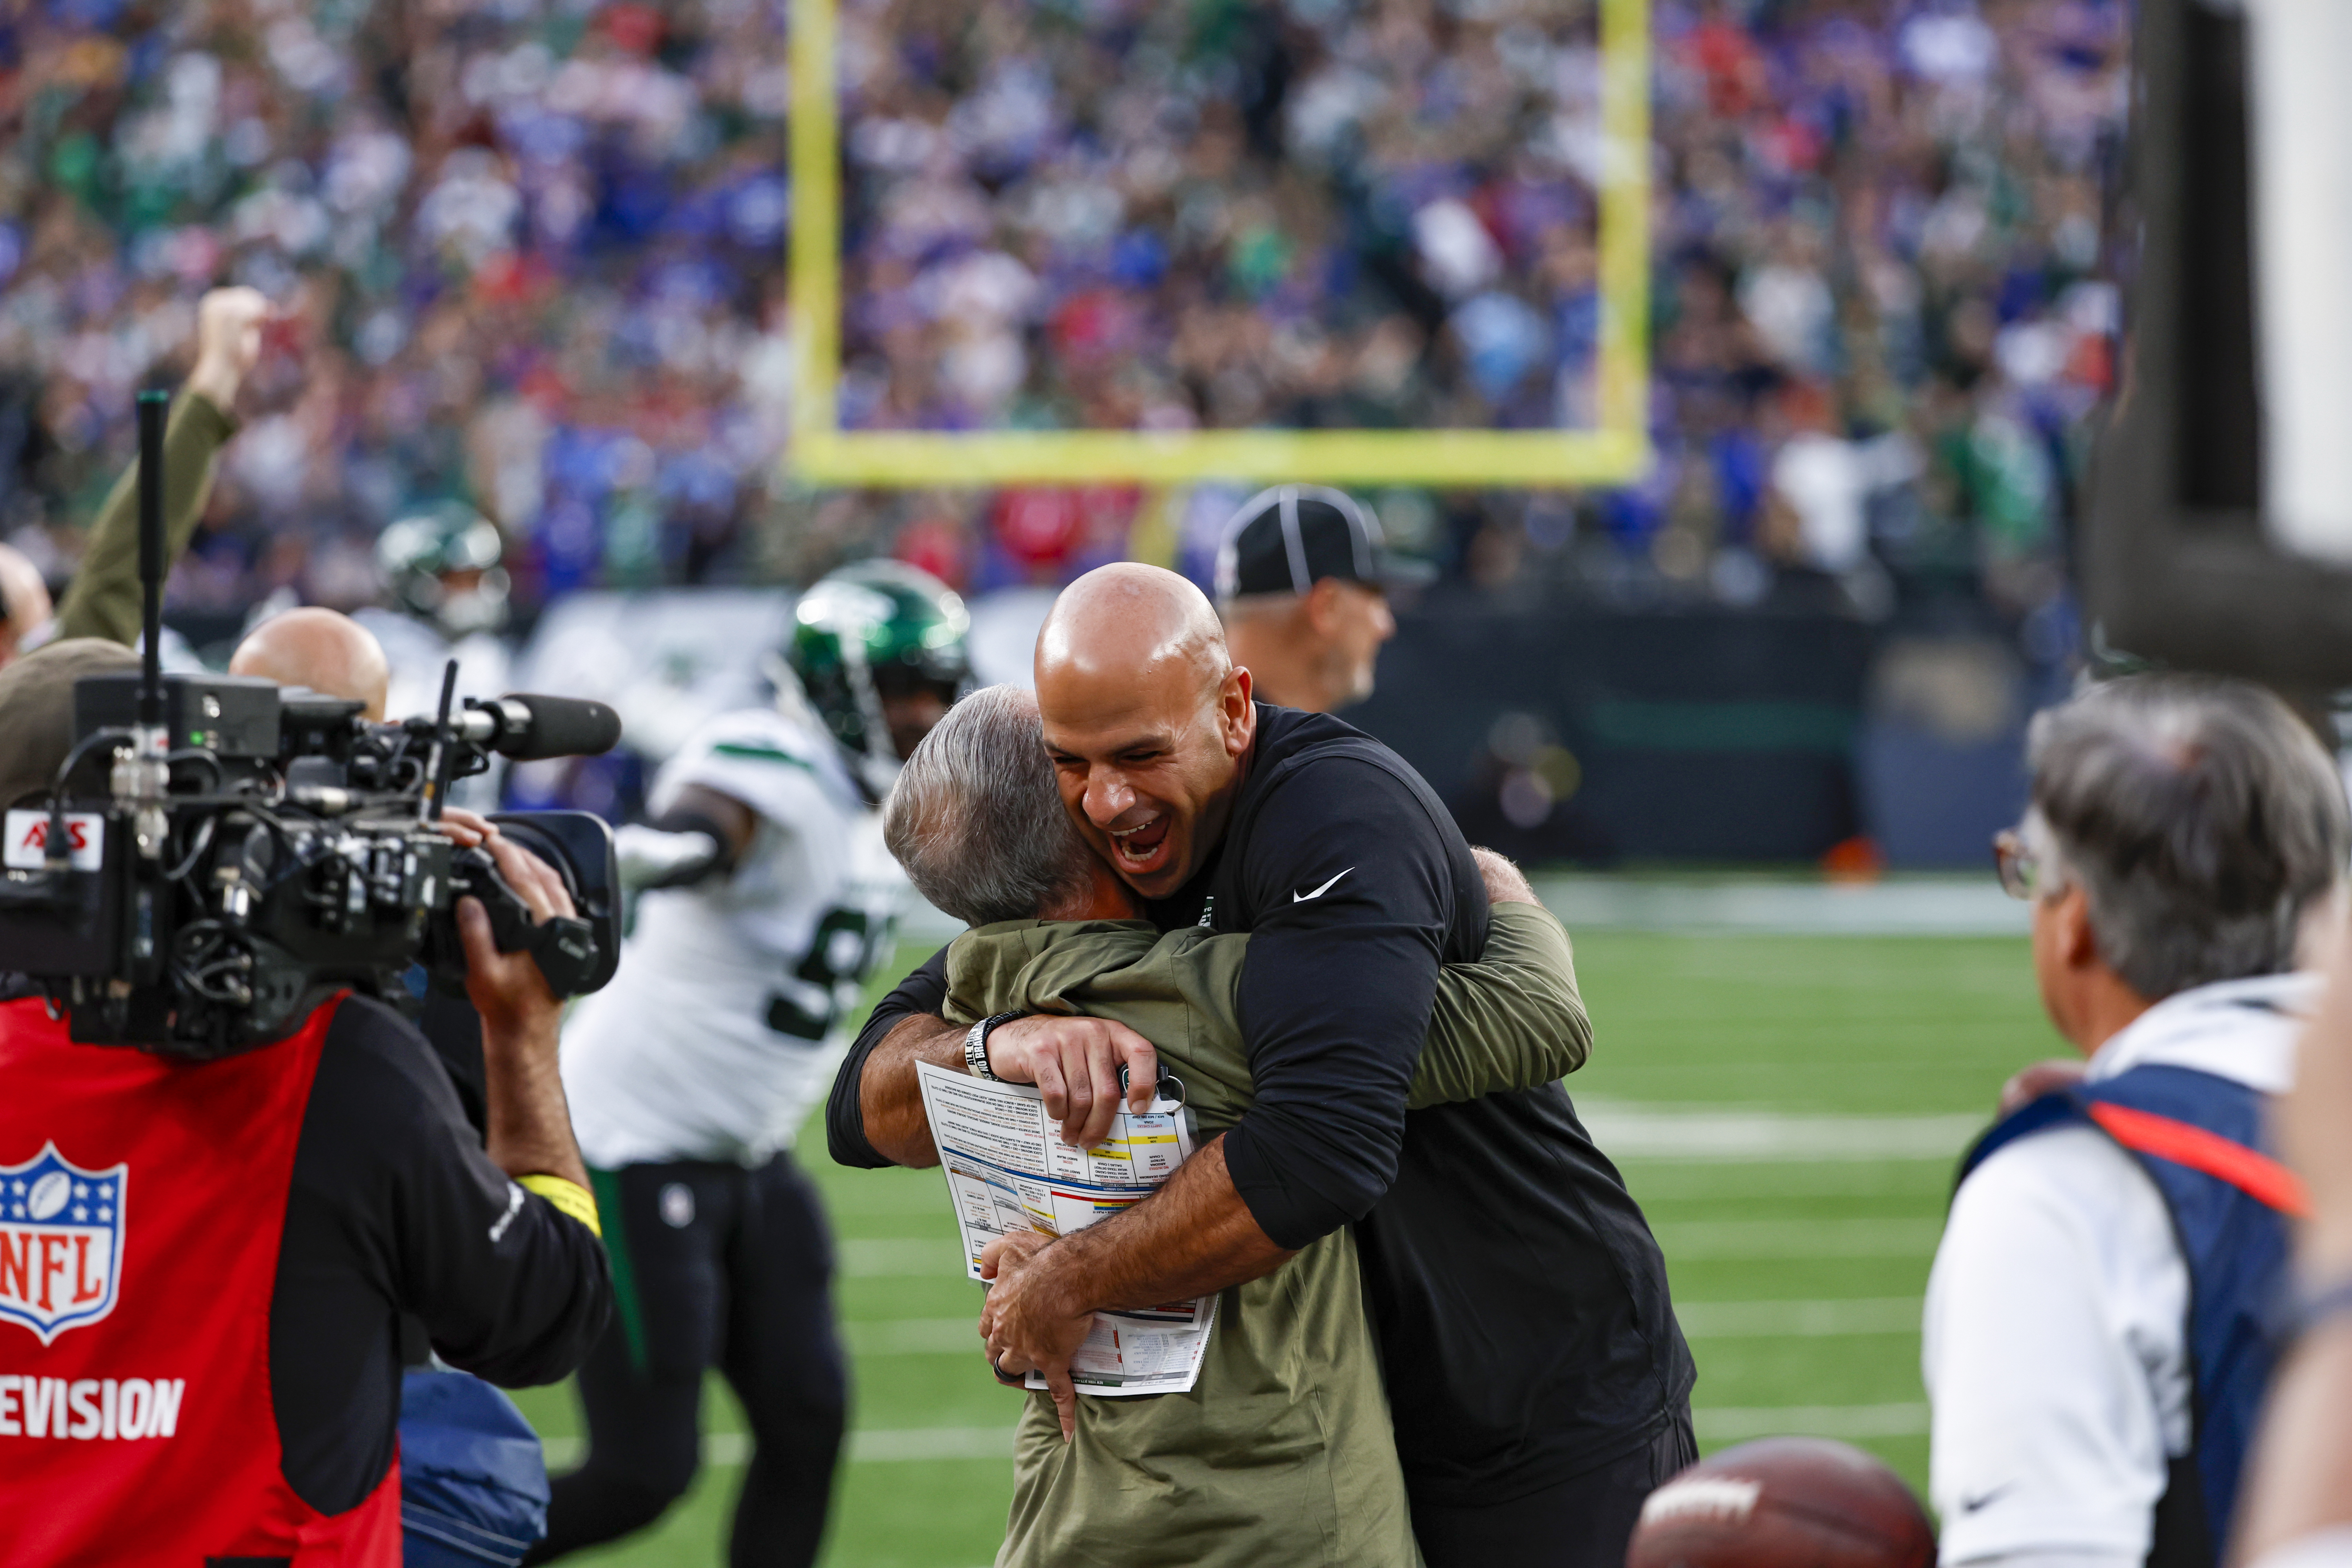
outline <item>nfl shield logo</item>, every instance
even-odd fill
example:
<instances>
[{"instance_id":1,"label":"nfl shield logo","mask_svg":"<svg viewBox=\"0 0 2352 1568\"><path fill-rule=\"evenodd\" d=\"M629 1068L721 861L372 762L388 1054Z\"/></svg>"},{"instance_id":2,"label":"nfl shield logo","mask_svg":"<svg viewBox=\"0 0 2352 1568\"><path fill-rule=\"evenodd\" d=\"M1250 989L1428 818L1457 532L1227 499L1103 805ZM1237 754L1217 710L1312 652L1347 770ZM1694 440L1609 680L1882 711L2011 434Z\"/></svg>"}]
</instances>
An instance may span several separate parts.
<instances>
[{"instance_id":1,"label":"nfl shield logo","mask_svg":"<svg viewBox=\"0 0 2352 1568\"><path fill-rule=\"evenodd\" d=\"M21 1322L47 1345L61 1331L106 1318L116 1303L123 1244L127 1163L103 1171L87 1170L67 1162L51 1142L30 1163L0 1168L0 1319Z\"/></svg>"}]
</instances>

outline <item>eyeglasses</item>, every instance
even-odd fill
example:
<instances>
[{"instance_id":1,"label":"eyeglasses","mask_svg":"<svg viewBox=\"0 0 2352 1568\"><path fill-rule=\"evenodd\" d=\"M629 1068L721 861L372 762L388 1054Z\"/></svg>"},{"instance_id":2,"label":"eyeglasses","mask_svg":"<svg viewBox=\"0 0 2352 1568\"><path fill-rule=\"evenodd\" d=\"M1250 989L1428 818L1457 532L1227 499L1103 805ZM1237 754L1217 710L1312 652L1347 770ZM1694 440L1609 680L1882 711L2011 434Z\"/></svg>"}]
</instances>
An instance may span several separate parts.
<instances>
[{"instance_id":1,"label":"eyeglasses","mask_svg":"<svg viewBox=\"0 0 2352 1568\"><path fill-rule=\"evenodd\" d=\"M2002 889L2011 898L2030 902L2034 897L2042 868L2040 861L2017 829L2003 829L1993 836L1991 846L1996 870Z\"/></svg>"}]
</instances>

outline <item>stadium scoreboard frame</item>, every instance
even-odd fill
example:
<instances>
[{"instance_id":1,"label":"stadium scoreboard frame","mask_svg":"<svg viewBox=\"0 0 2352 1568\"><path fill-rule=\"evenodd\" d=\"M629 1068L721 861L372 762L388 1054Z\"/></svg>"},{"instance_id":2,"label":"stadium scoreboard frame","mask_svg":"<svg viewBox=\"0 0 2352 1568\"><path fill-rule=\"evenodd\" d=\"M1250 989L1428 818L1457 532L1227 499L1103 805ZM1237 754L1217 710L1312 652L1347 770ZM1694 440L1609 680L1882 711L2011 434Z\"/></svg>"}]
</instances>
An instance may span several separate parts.
<instances>
[{"instance_id":1,"label":"stadium scoreboard frame","mask_svg":"<svg viewBox=\"0 0 2352 1568\"><path fill-rule=\"evenodd\" d=\"M1590 428L1532 430L1092 430L855 431L840 426L842 192L835 0L793 0L791 16L790 165L792 181L789 297L793 318L793 431L785 463L790 477L809 485L905 488L1121 482L1164 484L1209 479L1548 487L1629 482L1648 467L1650 106L1649 0L1598 0L1601 67L1600 113L1605 150L1598 204L1599 340L1596 354L1598 422Z\"/></svg>"}]
</instances>

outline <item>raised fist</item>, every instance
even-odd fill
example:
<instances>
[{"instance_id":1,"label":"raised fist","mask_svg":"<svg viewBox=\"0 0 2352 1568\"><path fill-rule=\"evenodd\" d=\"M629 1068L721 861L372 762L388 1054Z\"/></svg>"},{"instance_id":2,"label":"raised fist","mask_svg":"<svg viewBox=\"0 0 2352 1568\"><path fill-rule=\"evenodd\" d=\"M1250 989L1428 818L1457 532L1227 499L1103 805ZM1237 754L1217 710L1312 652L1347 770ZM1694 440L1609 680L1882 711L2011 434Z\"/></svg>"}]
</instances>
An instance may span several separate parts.
<instances>
[{"instance_id":1,"label":"raised fist","mask_svg":"<svg viewBox=\"0 0 2352 1568\"><path fill-rule=\"evenodd\" d=\"M274 312L268 300L256 289L242 286L211 289L199 303L197 323L198 350L195 364L186 384L189 391L203 394L224 412L231 412L240 384L260 359L264 324Z\"/></svg>"}]
</instances>

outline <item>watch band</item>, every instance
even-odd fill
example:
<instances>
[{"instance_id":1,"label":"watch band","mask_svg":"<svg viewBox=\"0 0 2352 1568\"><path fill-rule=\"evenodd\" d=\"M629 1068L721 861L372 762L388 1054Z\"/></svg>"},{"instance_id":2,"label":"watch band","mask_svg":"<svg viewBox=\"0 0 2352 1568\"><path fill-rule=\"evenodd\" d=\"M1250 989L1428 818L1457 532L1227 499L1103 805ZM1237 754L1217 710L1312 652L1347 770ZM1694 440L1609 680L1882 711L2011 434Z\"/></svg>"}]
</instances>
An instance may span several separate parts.
<instances>
[{"instance_id":1,"label":"watch band","mask_svg":"<svg viewBox=\"0 0 2352 1568\"><path fill-rule=\"evenodd\" d=\"M999 1081L988 1063L986 1045L989 1033L1003 1024L1028 1015L1016 1011L1003 1013L982 1019L971 1026L964 1039L964 1056L968 1071L973 1076L991 1081Z\"/></svg>"}]
</instances>

